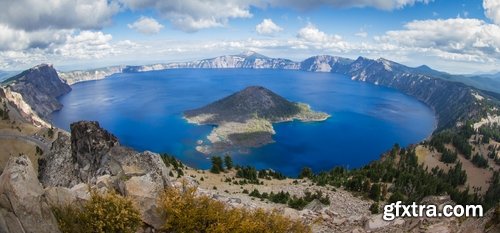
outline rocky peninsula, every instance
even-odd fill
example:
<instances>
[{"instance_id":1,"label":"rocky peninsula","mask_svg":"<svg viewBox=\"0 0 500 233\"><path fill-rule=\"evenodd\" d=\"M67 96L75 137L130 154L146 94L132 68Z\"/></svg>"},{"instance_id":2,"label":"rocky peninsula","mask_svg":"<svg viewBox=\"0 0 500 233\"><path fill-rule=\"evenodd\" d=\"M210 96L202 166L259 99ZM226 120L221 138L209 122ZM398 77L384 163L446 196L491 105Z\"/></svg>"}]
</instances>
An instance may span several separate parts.
<instances>
[{"instance_id":1,"label":"rocky peninsula","mask_svg":"<svg viewBox=\"0 0 500 233\"><path fill-rule=\"evenodd\" d=\"M314 112L308 104L291 102L271 91L261 86L250 86L238 92L200 108L184 112L184 117L190 123L216 126L207 138L211 144L205 144L201 142L196 149L201 152L207 154L235 149L244 149L254 147L259 147L273 142L272 135L276 134L271 124L276 123L297 120L304 122L323 121L331 116L322 112Z\"/></svg>"}]
</instances>

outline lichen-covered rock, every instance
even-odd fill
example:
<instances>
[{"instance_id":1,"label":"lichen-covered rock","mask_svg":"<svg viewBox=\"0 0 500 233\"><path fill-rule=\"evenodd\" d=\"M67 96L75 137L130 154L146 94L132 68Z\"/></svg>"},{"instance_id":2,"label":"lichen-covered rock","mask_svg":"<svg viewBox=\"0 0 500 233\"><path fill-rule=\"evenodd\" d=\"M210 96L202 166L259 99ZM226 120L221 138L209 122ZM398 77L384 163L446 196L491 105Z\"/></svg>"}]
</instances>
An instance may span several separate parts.
<instances>
[{"instance_id":1,"label":"lichen-covered rock","mask_svg":"<svg viewBox=\"0 0 500 233\"><path fill-rule=\"evenodd\" d=\"M97 175L97 172L108 159L107 156L112 147L119 145L118 140L116 137L107 131L101 128L98 122L77 122L72 124L71 125L71 143L72 155L79 167L79 175L83 182L88 182Z\"/></svg>"},{"instance_id":2,"label":"lichen-covered rock","mask_svg":"<svg viewBox=\"0 0 500 233\"><path fill-rule=\"evenodd\" d=\"M50 208L45 199L44 192L31 163L29 159L25 155L18 157L11 157L4 171L0 177L0 232L45 232L49 233L56 232L60 232L58 228L57 222Z\"/></svg>"}]
</instances>

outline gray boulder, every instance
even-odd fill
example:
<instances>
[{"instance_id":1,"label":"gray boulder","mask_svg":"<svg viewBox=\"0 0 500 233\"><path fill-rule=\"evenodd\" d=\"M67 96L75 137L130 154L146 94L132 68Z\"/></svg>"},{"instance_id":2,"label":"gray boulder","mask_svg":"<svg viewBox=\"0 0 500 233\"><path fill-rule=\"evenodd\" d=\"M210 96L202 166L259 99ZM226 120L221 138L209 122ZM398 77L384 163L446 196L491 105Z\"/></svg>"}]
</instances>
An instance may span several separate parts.
<instances>
[{"instance_id":1,"label":"gray boulder","mask_svg":"<svg viewBox=\"0 0 500 233\"><path fill-rule=\"evenodd\" d=\"M30 232L45 233L60 232L58 228L57 222L45 198L42 186L38 180L37 176L29 159L25 155L18 157L11 157L0 178L0 232Z\"/></svg>"}]
</instances>

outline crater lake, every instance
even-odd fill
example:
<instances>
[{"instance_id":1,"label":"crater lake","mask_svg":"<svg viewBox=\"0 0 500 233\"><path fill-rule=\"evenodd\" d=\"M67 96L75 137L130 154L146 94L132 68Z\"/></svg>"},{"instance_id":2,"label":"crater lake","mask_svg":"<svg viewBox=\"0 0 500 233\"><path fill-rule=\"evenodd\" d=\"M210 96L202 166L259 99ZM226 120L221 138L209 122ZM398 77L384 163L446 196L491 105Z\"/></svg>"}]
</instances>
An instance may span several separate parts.
<instances>
[{"instance_id":1,"label":"crater lake","mask_svg":"<svg viewBox=\"0 0 500 233\"><path fill-rule=\"evenodd\" d=\"M252 85L263 86L291 101L309 104L313 110L329 113L331 117L324 122L304 123L298 121L274 124L276 133L273 137L274 143L244 151L234 151L230 153L235 164L254 166L259 169L270 168L281 172L289 176L296 176L302 167L310 167L316 172L330 169L335 166L343 166L349 168L357 168L377 159L395 143L404 146L422 141L431 134L437 123L433 111L419 101L396 90L358 81L352 81L349 77L330 73L317 73L291 70L245 69L173 69L171 70L116 74L103 80L78 83L72 86L73 90L59 99L64 106L61 110L53 113L50 120L58 127L68 130L70 123L81 120L96 120L103 127L118 137L122 145L128 146L140 151L146 150L174 155L188 166L205 170L210 167L209 157L195 150L198 140L205 140L213 126L189 124L182 116L183 111L200 107Z\"/></svg>"}]
</instances>

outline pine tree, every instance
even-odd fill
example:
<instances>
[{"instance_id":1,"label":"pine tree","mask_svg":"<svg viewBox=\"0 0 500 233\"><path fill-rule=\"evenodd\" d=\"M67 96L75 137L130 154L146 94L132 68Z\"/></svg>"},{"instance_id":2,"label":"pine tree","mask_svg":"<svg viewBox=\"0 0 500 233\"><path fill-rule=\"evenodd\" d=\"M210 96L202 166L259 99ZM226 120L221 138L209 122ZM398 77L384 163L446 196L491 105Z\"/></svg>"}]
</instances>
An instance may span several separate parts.
<instances>
[{"instance_id":1,"label":"pine tree","mask_svg":"<svg viewBox=\"0 0 500 233\"><path fill-rule=\"evenodd\" d=\"M374 200L374 201L378 201L379 200L381 195L381 191L380 184L376 183L377 184L373 184L370 190L370 198Z\"/></svg>"},{"instance_id":2,"label":"pine tree","mask_svg":"<svg viewBox=\"0 0 500 233\"><path fill-rule=\"evenodd\" d=\"M230 170L233 168L233 163L232 158L228 155L227 154L224 158L224 163L227 169Z\"/></svg>"},{"instance_id":3,"label":"pine tree","mask_svg":"<svg viewBox=\"0 0 500 233\"><path fill-rule=\"evenodd\" d=\"M224 171L223 167L223 163L221 157L217 156L213 156L211 159L212 163L212 168L211 166L210 172L217 174Z\"/></svg>"},{"instance_id":4,"label":"pine tree","mask_svg":"<svg viewBox=\"0 0 500 233\"><path fill-rule=\"evenodd\" d=\"M305 178L311 178L313 177L313 173L312 169L308 167L303 167L301 171L299 177L300 179Z\"/></svg>"}]
</instances>

